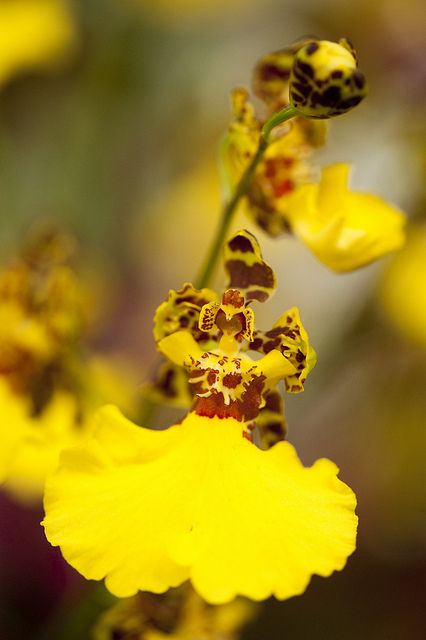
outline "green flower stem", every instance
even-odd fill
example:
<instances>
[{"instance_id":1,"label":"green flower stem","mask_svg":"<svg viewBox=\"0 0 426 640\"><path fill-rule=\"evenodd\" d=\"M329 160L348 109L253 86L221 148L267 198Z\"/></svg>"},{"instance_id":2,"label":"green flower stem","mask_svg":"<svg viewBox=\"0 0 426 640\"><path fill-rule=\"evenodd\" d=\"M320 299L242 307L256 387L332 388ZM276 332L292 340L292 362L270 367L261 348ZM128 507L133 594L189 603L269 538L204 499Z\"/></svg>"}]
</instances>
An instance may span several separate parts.
<instances>
[{"instance_id":1,"label":"green flower stem","mask_svg":"<svg viewBox=\"0 0 426 640\"><path fill-rule=\"evenodd\" d=\"M269 137L273 129L274 128L279 125L300 114L299 113L296 108L291 105L288 105L279 111L266 121L262 129L262 136L269 142Z\"/></svg>"},{"instance_id":2,"label":"green flower stem","mask_svg":"<svg viewBox=\"0 0 426 640\"><path fill-rule=\"evenodd\" d=\"M269 119L263 127L257 150L250 163L244 172L239 182L236 187L233 195L224 208L221 221L202 270L199 276L196 280L194 286L199 289L206 287L209 283L217 262L234 214L241 199L247 192L250 185L256 169L270 143L269 139L272 129L297 115L297 110L291 106L287 106Z\"/></svg>"}]
</instances>

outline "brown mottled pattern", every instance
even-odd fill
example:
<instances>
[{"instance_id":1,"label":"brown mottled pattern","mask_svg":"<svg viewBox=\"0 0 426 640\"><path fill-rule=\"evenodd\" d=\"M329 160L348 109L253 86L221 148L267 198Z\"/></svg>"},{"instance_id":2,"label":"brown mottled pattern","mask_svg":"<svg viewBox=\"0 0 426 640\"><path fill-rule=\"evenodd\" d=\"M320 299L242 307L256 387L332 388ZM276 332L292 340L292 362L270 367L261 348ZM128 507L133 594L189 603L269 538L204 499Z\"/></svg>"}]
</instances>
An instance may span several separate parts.
<instances>
[{"instance_id":1,"label":"brown mottled pattern","mask_svg":"<svg viewBox=\"0 0 426 640\"><path fill-rule=\"evenodd\" d=\"M242 375L238 373L229 373L224 376L222 380L222 384L226 387L230 389L235 389L242 381Z\"/></svg>"},{"instance_id":2,"label":"brown mottled pattern","mask_svg":"<svg viewBox=\"0 0 426 640\"><path fill-rule=\"evenodd\" d=\"M249 194L250 206L250 213L257 225L271 237L278 237L290 231L290 227L288 221L283 216L279 215L275 209L263 198L260 200L256 198L252 197L252 193Z\"/></svg>"},{"instance_id":3,"label":"brown mottled pattern","mask_svg":"<svg viewBox=\"0 0 426 640\"><path fill-rule=\"evenodd\" d=\"M252 300L265 301L271 294L274 290L276 285L274 273L267 263L263 261L261 252L257 240L251 233L246 230L242 230L233 236L227 243L225 247L225 268L229 277L229 282L228 287L238 289L244 296L246 302Z\"/></svg>"},{"instance_id":4,"label":"brown mottled pattern","mask_svg":"<svg viewBox=\"0 0 426 640\"><path fill-rule=\"evenodd\" d=\"M244 306L244 298L238 290L234 289L229 289L224 292L222 299L222 304L226 305L230 305L238 309Z\"/></svg>"},{"instance_id":5,"label":"brown mottled pattern","mask_svg":"<svg viewBox=\"0 0 426 640\"><path fill-rule=\"evenodd\" d=\"M225 265L230 277L230 286L241 289L246 291L246 300L257 299L264 302L269 296L269 292L261 292L254 290L255 296L252 295L253 287L263 287L267 289L273 289L275 286L275 280L273 270L265 263L256 263L251 266L248 265L241 260L228 260ZM259 292L261 295L259 298Z\"/></svg>"},{"instance_id":6,"label":"brown mottled pattern","mask_svg":"<svg viewBox=\"0 0 426 640\"><path fill-rule=\"evenodd\" d=\"M189 384L186 372L176 365L168 361L163 361L160 366L154 380L147 388L147 393L155 399L172 406L176 405L181 406L190 406L193 393L193 389Z\"/></svg>"},{"instance_id":7,"label":"brown mottled pattern","mask_svg":"<svg viewBox=\"0 0 426 640\"><path fill-rule=\"evenodd\" d=\"M200 312L199 319L199 327L202 332L208 332L212 330L215 324L216 315L220 307L219 303L212 302L214 303L209 303L203 306Z\"/></svg>"},{"instance_id":8,"label":"brown mottled pattern","mask_svg":"<svg viewBox=\"0 0 426 640\"><path fill-rule=\"evenodd\" d=\"M289 100L288 92L290 75L295 53L304 45L307 39L302 39L285 48L264 55L257 63L254 70L252 82L253 92L267 104L269 116L288 104Z\"/></svg>"},{"instance_id":9,"label":"brown mottled pattern","mask_svg":"<svg viewBox=\"0 0 426 640\"><path fill-rule=\"evenodd\" d=\"M252 243L249 238L241 234L237 234L229 240L228 245L229 249L233 252L240 251L244 253L250 252L255 254L255 250Z\"/></svg>"},{"instance_id":10,"label":"brown mottled pattern","mask_svg":"<svg viewBox=\"0 0 426 640\"><path fill-rule=\"evenodd\" d=\"M177 372L175 366L171 363L166 362L164 367L162 367L154 384L157 390L161 392L166 398L172 398L176 397L176 391L175 380Z\"/></svg>"},{"instance_id":11,"label":"brown mottled pattern","mask_svg":"<svg viewBox=\"0 0 426 640\"><path fill-rule=\"evenodd\" d=\"M364 98L366 84L364 75L358 69L337 69L331 72L325 80L321 80L315 77L315 68L308 62L296 58L292 71L292 80L290 84L290 93L291 101L296 108L300 108L303 113L305 108L311 111L310 116L319 119L341 114L358 104ZM314 42L306 45L299 53L307 58L316 52L321 44ZM318 108L318 114L312 113ZM349 50L349 46L342 45Z\"/></svg>"},{"instance_id":12,"label":"brown mottled pattern","mask_svg":"<svg viewBox=\"0 0 426 640\"><path fill-rule=\"evenodd\" d=\"M253 376L249 383L244 383L245 390L240 399L232 400L227 406L224 402L223 394L221 392L217 393L212 393L209 397L197 398L193 409L199 416L226 418L231 417L241 422L244 422L255 419L259 413L259 409L262 399L262 392L264 387L265 377L263 374L258 376Z\"/></svg>"}]
</instances>

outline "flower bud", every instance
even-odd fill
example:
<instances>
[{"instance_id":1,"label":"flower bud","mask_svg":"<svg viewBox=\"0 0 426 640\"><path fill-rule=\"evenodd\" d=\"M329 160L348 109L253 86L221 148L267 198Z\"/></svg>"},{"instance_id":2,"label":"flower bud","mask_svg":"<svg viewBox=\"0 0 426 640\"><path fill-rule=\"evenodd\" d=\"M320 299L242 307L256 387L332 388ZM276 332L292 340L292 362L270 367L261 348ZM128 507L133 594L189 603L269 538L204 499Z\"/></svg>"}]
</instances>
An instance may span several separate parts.
<instances>
[{"instance_id":1,"label":"flower bud","mask_svg":"<svg viewBox=\"0 0 426 640\"><path fill-rule=\"evenodd\" d=\"M298 111L302 115L313 118L327 118L344 113L360 103L367 93L367 87L364 75L358 70L355 53L348 40L343 39L338 43L326 41L312 41L300 48L295 56L290 77L290 102Z\"/></svg>"}]
</instances>

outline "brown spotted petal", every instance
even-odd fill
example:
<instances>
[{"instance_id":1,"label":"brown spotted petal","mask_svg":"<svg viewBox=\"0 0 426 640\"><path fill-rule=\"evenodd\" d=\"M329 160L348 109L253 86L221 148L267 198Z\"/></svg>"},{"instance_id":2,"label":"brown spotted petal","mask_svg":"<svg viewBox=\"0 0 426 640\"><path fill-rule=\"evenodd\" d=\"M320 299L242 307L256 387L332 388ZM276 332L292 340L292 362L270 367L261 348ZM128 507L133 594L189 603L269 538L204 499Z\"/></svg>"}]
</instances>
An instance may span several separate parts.
<instances>
[{"instance_id":1,"label":"brown spotted petal","mask_svg":"<svg viewBox=\"0 0 426 640\"><path fill-rule=\"evenodd\" d=\"M277 349L292 363L296 370L295 373L285 376L284 380L287 391L291 393L297 393L304 390L304 384L307 376L316 364L316 354L309 342L308 335L301 322L298 308L294 307L287 311L277 320L272 329L266 332L256 331L254 334L254 340L250 345L250 349L266 354L273 350Z\"/></svg>"},{"instance_id":2,"label":"brown spotted petal","mask_svg":"<svg viewBox=\"0 0 426 640\"><path fill-rule=\"evenodd\" d=\"M289 46L262 56L257 63L254 70L252 82L253 92L268 105L269 109L273 113L289 104L289 81L295 54L304 44L311 40L303 39L297 41Z\"/></svg>"},{"instance_id":3,"label":"brown spotted petal","mask_svg":"<svg viewBox=\"0 0 426 640\"><path fill-rule=\"evenodd\" d=\"M233 113L234 118L224 139L222 145L221 163L223 172L222 178L224 182L224 188L231 191L236 185L256 152L261 134L262 122L256 117L254 108L249 99L249 95L246 89L238 88L232 92L231 97Z\"/></svg>"},{"instance_id":4,"label":"brown spotted petal","mask_svg":"<svg viewBox=\"0 0 426 640\"><path fill-rule=\"evenodd\" d=\"M163 361L157 369L154 381L143 388L144 395L159 404L163 404L174 407L188 409L191 405L193 400L192 389L188 382L188 376L185 370L179 366L169 361Z\"/></svg>"},{"instance_id":5,"label":"brown spotted petal","mask_svg":"<svg viewBox=\"0 0 426 640\"><path fill-rule=\"evenodd\" d=\"M289 88L289 81L295 53L291 48L284 48L284 49L272 52L265 55L258 61L255 67L252 80L253 92L267 104L272 107L277 111L289 102L288 90Z\"/></svg>"},{"instance_id":6,"label":"brown spotted petal","mask_svg":"<svg viewBox=\"0 0 426 640\"><path fill-rule=\"evenodd\" d=\"M211 332L215 327L217 314L221 306L219 302L214 301L204 305L200 310L199 319L199 328L203 333Z\"/></svg>"},{"instance_id":7,"label":"brown spotted petal","mask_svg":"<svg viewBox=\"0 0 426 640\"><path fill-rule=\"evenodd\" d=\"M237 233L226 243L224 255L225 269L229 277L229 288L236 289L244 295L245 301L256 300L260 302L264 302L274 293L276 286L276 280L275 275L272 269L267 263L263 261L261 251L258 243L256 239L251 233L246 230L242 230Z\"/></svg>"},{"instance_id":8,"label":"brown spotted petal","mask_svg":"<svg viewBox=\"0 0 426 640\"><path fill-rule=\"evenodd\" d=\"M168 299L157 308L154 318L154 337L157 343L165 337L177 331L184 329L189 330L193 336L198 341L203 341L213 336L208 336L199 329L199 318L201 308L208 303L216 301L217 297L215 292L207 288L199 290L193 287L191 283L187 283L179 290L169 290Z\"/></svg>"}]
</instances>

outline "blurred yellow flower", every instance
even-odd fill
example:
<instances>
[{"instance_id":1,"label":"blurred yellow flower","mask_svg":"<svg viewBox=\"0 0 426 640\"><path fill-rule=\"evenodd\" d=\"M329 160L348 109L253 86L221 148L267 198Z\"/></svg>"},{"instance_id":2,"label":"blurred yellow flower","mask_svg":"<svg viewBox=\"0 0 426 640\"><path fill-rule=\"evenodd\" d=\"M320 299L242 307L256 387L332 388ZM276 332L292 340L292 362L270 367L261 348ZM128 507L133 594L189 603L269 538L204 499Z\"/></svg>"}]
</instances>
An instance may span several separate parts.
<instances>
[{"instance_id":1,"label":"blurred yellow flower","mask_svg":"<svg viewBox=\"0 0 426 640\"><path fill-rule=\"evenodd\" d=\"M393 324L402 334L412 341L426 347L426 227L421 225L412 225L409 231L406 244L402 251L396 255L385 273L379 292L379 297Z\"/></svg>"},{"instance_id":2,"label":"blurred yellow flower","mask_svg":"<svg viewBox=\"0 0 426 640\"><path fill-rule=\"evenodd\" d=\"M263 260L256 239L245 230L228 240L224 259L232 288L225 291L220 302L208 302L200 309L198 330L218 337L217 348L207 348L196 340L190 328L173 331L160 340L157 347L172 363L187 368L194 395L193 409L181 422L161 432L137 427L112 406L104 407L97 416L97 429L85 444L63 452L58 470L46 482L44 527L50 543L60 546L65 559L88 579L104 579L109 590L120 598L134 595L138 590L161 593L190 579L197 592L210 604L223 604L241 594L258 601L273 595L282 600L304 592L313 573L328 577L333 571L342 569L355 547L357 520L355 513L356 500L352 490L337 478L338 469L330 460L322 459L305 469L291 444L281 441L265 451L257 447L257 419L280 380L284 380L290 391L300 391L313 362L307 339L296 309L286 313L272 330L260 336L256 345L253 329L254 313L247 303L268 298L276 286L273 271ZM157 317L169 321L168 311L176 311L176 296L172 295ZM246 352L251 349L267 354L254 361Z\"/></svg>"},{"instance_id":3,"label":"blurred yellow flower","mask_svg":"<svg viewBox=\"0 0 426 640\"><path fill-rule=\"evenodd\" d=\"M187 584L177 589L170 590L167 594L160 596L147 593L141 593L131 598L122 600L101 616L95 627L93 635L94 640L113 640L117 638L131 638L135 640L237 640L240 636L241 627L253 617L257 608L254 604L246 600L238 599L228 604L214 607L207 604Z\"/></svg>"},{"instance_id":4,"label":"blurred yellow flower","mask_svg":"<svg viewBox=\"0 0 426 640\"><path fill-rule=\"evenodd\" d=\"M107 399L115 398L120 406L129 407L131 403L130 394L109 361L93 358L85 363L87 376L84 402L74 393L59 390L55 391L40 413L36 415L28 398L13 391L8 383L0 377L0 390L1 402L0 417L2 426L0 436L0 485L19 502L30 504L40 502L43 492L46 478L57 466L60 452L65 448L73 446L85 440L93 427L92 419L95 412Z\"/></svg>"},{"instance_id":5,"label":"blurred yellow flower","mask_svg":"<svg viewBox=\"0 0 426 640\"><path fill-rule=\"evenodd\" d=\"M302 240L320 261L335 271L342 272L354 270L370 263L376 259L400 248L404 242L405 236L404 229L405 217L398 209L379 197L370 194L350 192L348 186L349 165L341 163L326 167L322 172L320 183L301 185L287 201L285 215L294 234Z\"/></svg>"},{"instance_id":6,"label":"blurred yellow flower","mask_svg":"<svg viewBox=\"0 0 426 640\"><path fill-rule=\"evenodd\" d=\"M41 499L45 478L56 466L61 449L85 440L91 427L92 414L103 402L114 397L121 406L130 406L130 395L110 363L83 355L81 338L84 330L82 292L76 277L68 263L71 247L68 236L48 231L31 239L23 251L21 259L0 274L0 481L5 489L22 502L33 502Z\"/></svg>"},{"instance_id":7,"label":"blurred yellow flower","mask_svg":"<svg viewBox=\"0 0 426 640\"><path fill-rule=\"evenodd\" d=\"M76 28L69 3L65 0L0 0L0 86L16 74L32 69L45 68L55 68L69 56L75 49L77 42Z\"/></svg>"}]
</instances>

